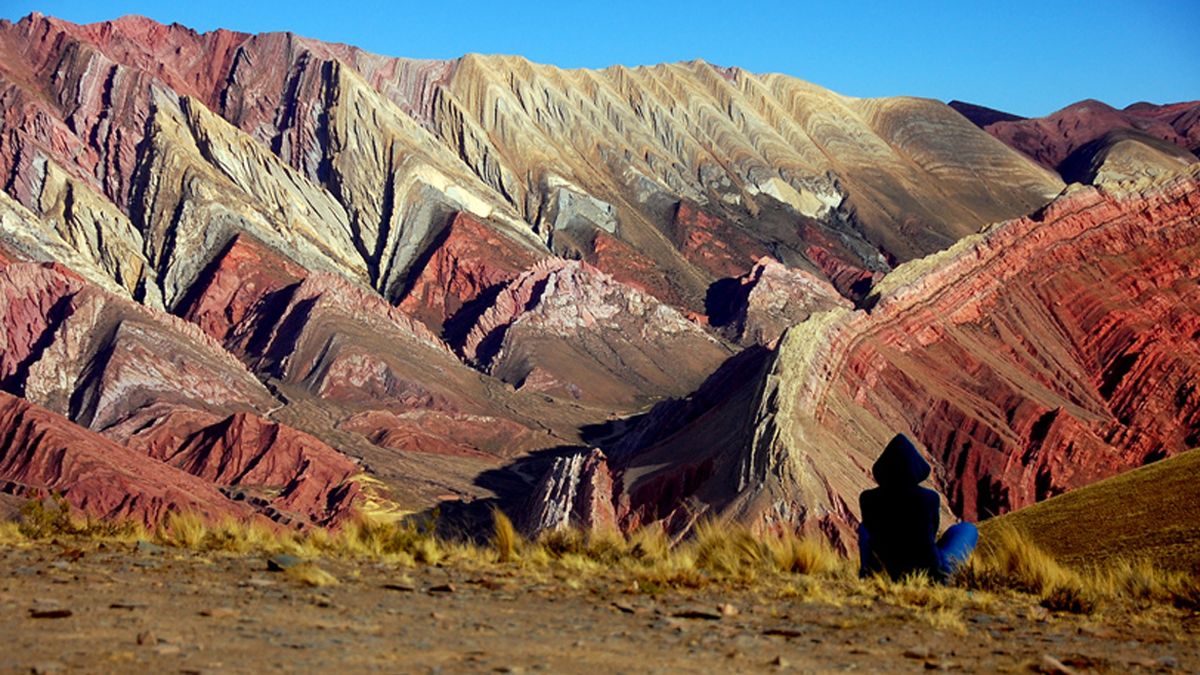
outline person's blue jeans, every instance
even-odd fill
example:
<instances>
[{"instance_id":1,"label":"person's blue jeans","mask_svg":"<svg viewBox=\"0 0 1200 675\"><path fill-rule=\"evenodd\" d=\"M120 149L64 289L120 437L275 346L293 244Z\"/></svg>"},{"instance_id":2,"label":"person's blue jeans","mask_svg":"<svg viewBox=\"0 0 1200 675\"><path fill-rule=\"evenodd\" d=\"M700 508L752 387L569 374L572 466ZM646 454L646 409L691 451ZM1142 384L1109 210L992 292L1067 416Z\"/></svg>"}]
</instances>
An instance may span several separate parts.
<instances>
[{"instance_id":1,"label":"person's blue jeans","mask_svg":"<svg viewBox=\"0 0 1200 675\"><path fill-rule=\"evenodd\" d=\"M939 566L936 576L943 580L952 576L957 569L968 560L978 543L978 530L975 524L965 522L952 525L942 534L937 543ZM858 529L860 556L860 570L865 571L871 558L870 539L868 531L864 525L860 525Z\"/></svg>"}]
</instances>

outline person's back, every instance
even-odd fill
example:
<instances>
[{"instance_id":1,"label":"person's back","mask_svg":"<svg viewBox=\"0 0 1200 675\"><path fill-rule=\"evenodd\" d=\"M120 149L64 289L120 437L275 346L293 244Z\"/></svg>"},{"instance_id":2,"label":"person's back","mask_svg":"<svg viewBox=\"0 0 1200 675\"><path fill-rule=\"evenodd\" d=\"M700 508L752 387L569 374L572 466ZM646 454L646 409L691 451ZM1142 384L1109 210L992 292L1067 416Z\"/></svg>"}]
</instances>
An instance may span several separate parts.
<instances>
[{"instance_id":1,"label":"person's back","mask_svg":"<svg viewBox=\"0 0 1200 675\"><path fill-rule=\"evenodd\" d=\"M938 492L919 486L930 474L931 468L908 438L901 434L893 438L872 468L872 474L880 487L864 491L859 498L863 524L860 528L860 548L862 555L862 574L883 572L894 578L922 571L937 579L943 579L973 550L977 536L974 526L961 523L949 529L941 542L937 541L940 505Z\"/></svg>"}]
</instances>

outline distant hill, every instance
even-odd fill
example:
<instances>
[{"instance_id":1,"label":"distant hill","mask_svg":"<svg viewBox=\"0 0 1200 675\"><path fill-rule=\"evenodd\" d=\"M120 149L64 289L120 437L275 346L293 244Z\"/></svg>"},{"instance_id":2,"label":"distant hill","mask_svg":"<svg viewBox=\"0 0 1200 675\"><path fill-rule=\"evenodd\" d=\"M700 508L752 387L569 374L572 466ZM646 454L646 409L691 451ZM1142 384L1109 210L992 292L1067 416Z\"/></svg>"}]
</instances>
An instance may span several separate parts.
<instances>
[{"instance_id":1,"label":"distant hill","mask_svg":"<svg viewBox=\"0 0 1200 675\"><path fill-rule=\"evenodd\" d=\"M1134 470L988 521L982 525L983 537L1006 525L1015 526L1060 560L1073 564L1086 564L1124 557L1146 556L1164 568L1200 571L1200 490L1196 487L1200 476L1200 448Z\"/></svg>"}]
</instances>

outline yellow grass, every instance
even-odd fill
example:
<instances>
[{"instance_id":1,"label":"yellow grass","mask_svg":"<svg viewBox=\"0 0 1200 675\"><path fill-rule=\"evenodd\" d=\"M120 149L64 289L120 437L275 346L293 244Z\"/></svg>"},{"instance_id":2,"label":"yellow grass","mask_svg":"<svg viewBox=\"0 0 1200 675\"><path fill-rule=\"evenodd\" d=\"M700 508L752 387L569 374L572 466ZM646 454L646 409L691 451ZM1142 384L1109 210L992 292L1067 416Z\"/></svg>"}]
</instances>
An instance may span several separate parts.
<instances>
[{"instance_id":1,"label":"yellow grass","mask_svg":"<svg viewBox=\"0 0 1200 675\"><path fill-rule=\"evenodd\" d=\"M312 587L323 587L335 585L339 583L336 577L323 569L312 563L303 563L289 568L284 571L285 576L300 584Z\"/></svg>"},{"instance_id":2,"label":"yellow grass","mask_svg":"<svg viewBox=\"0 0 1200 675\"><path fill-rule=\"evenodd\" d=\"M547 574L578 584L599 577L625 582L635 592L659 593L672 588L697 588L713 584L759 584L780 596L833 604L883 602L912 611L919 618L942 630L963 631L962 612L968 608L986 612L998 594L1024 594L1053 612L1089 613L1112 601L1140 606L1200 608L1200 585L1190 575L1162 569L1150 559L1112 560L1088 567L1065 565L1016 527L992 526L982 540L980 548L949 586L937 585L921 575L897 581L882 577L858 580L856 563L831 549L824 539L790 532L760 535L743 526L715 521L701 522L689 537L673 545L661 529L649 526L626 535L613 531L584 532L573 528L547 533L532 542L521 537L508 517L497 510L493 515L493 530L485 545L437 537L432 524L356 517L335 530L314 528L300 533L260 520L211 522L193 513L172 513L152 534L135 525L79 520L64 503L33 502L23 510L21 524L0 523L0 545L71 538L126 541L145 539L180 549L241 555L290 553L306 560L287 575L298 583L319 587L338 581L315 563L317 559L372 560L403 566L448 564L475 570L502 564L535 576Z\"/></svg>"},{"instance_id":3,"label":"yellow grass","mask_svg":"<svg viewBox=\"0 0 1200 675\"><path fill-rule=\"evenodd\" d=\"M1196 487L1200 480L1200 448L1110 478L994 519L981 524L981 540L994 538L998 529L1013 528L1022 531L1040 547L1064 563L1082 568L1097 565L1118 564L1132 552L1151 561L1156 567L1193 573L1200 558L1200 491Z\"/></svg>"},{"instance_id":4,"label":"yellow grass","mask_svg":"<svg viewBox=\"0 0 1200 675\"><path fill-rule=\"evenodd\" d=\"M494 527L494 532L492 543L498 554L500 562L505 563L513 561L516 557L520 539L512 522L504 513L495 507L492 512Z\"/></svg>"},{"instance_id":5,"label":"yellow grass","mask_svg":"<svg viewBox=\"0 0 1200 675\"><path fill-rule=\"evenodd\" d=\"M11 545L25 542L27 539L21 530L21 526L15 522L0 522L0 545Z\"/></svg>"}]
</instances>

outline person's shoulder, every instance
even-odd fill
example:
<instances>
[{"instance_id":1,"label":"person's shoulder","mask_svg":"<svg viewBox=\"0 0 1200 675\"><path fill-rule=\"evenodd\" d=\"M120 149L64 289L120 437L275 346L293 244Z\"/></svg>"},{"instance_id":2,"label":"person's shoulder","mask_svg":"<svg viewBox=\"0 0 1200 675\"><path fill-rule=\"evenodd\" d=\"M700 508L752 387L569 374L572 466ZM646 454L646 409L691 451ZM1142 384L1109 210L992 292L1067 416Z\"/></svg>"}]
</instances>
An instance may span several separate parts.
<instances>
[{"instance_id":1,"label":"person's shoulder","mask_svg":"<svg viewBox=\"0 0 1200 675\"><path fill-rule=\"evenodd\" d=\"M936 506L940 506L941 496L938 492L932 489L923 487L918 487L917 491L923 501L934 504Z\"/></svg>"},{"instance_id":2,"label":"person's shoulder","mask_svg":"<svg viewBox=\"0 0 1200 675\"><path fill-rule=\"evenodd\" d=\"M882 488L876 487L865 490L860 493L859 500L860 507L865 509L870 504L878 500L882 494Z\"/></svg>"}]
</instances>

